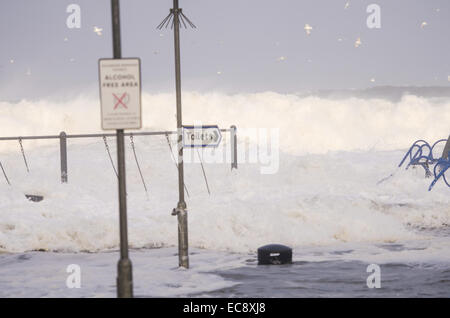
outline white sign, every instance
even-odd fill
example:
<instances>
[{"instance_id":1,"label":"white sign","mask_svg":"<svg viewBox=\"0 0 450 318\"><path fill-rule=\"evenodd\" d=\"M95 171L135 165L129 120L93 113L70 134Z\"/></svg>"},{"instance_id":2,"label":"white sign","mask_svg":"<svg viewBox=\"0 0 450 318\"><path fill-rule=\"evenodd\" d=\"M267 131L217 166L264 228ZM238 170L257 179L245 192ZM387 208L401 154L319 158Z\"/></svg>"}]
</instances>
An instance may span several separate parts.
<instances>
[{"instance_id":1,"label":"white sign","mask_svg":"<svg viewBox=\"0 0 450 318\"><path fill-rule=\"evenodd\" d=\"M216 147L220 144L222 137L219 127L215 125L211 126L183 126L183 147Z\"/></svg>"},{"instance_id":2,"label":"white sign","mask_svg":"<svg viewBox=\"0 0 450 318\"><path fill-rule=\"evenodd\" d=\"M106 130L113 129L137 129L141 128L141 91L140 60L137 58L127 58L123 59L99 59L99 74L101 107L102 129Z\"/></svg>"}]
</instances>

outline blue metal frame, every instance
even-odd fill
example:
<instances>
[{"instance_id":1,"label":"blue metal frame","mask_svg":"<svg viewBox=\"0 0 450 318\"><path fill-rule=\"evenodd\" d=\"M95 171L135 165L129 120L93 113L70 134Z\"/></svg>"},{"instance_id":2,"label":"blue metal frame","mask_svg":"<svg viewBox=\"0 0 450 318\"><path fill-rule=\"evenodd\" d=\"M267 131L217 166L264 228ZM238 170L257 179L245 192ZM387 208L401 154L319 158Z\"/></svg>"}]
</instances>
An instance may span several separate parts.
<instances>
[{"instance_id":1,"label":"blue metal frame","mask_svg":"<svg viewBox=\"0 0 450 318\"><path fill-rule=\"evenodd\" d=\"M409 162L406 167L406 171L411 165L419 165L423 167L426 173L426 176L433 176L428 166L436 163L441 158L435 158L433 154L434 149L436 145L442 142L446 142L448 139L440 139L431 146L424 140L419 140L415 141L403 158L398 167L401 167L409 155ZM413 155L413 151L416 150Z\"/></svg>"},{"instance_id":2,"label":"blue metal frame","mask_svg":"<svg viewBox=\"0 0 450 318\"><path fill-rule=\"evenodd\" d=\"M434 168L434 179L430 185L428 191L431 191L434 186L438 180L442 177L442 178L447 186L450 187L450 184L445 175L445 174L450 167L450 159L439 159Z\"/></svg>"},{"instance_id":3,"label":"blue metal frame","mask_svg":"<svg viewBox=\"0 0 450 318\"><path fill-rule=\"evenodd\" d=\"M450 184L445 175L446 171L450 168L450 151L447 159L441 158L436 158L433 154L434 149L439 143L443 142L447 142L447 139L440 139L431 146L424 140L418 140L414 142L405 155L397 167L401 167L409 156L409 162L406 167L407 170L411 165L418 165L422 166L425 170L427 177L434 175L434 179L429 187L428 191L431 191L434 186L441 177L449 188ZM430 170L429 165L433 165L431 164L435 164L433 171L433 174Z\"/></svg>"}]
</instances>

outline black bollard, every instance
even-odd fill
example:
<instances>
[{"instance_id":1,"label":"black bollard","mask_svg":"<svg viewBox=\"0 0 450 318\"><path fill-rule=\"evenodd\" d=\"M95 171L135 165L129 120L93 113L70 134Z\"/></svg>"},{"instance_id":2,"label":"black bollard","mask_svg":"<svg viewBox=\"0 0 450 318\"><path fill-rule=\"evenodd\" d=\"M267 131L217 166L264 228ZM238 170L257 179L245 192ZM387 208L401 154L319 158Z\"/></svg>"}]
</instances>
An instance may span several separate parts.
<instances>
[{"instance_id":1,"label":"black bollard","mask_svg":"<svg viewBox=\"0 0 450 318\"><path fill-rule=\"evenodd\" d=\"M266 245L261 247L257 249L258 257L258 265L273 265L288 264L292 263L292 249L286 246L277 244Z\"/></svg>"}]
</instances>

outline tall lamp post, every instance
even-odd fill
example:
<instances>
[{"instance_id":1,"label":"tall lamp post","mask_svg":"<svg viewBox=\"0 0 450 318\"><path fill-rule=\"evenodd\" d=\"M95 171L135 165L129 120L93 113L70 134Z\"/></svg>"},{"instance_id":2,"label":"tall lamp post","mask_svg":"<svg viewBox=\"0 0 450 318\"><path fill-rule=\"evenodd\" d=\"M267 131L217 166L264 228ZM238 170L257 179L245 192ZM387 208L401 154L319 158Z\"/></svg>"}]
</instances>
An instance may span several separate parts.
<instances>
[{"instance_id":1,"label":"tall lamp post","mask_svg":"<svg viewBox=\"0 0 450 318\"><path fill-rule=\"evenodd\" d=\"M176 106L177 128L178 171L178 180L179 198L177 207L173 209L172 215L178 216L178 233L179 255L179 267L189 268L188 243L188 231L187 208L184 196L184 176L183 153L182 130L182 115L181 92L180 39L180 27L184 26L186 29L188 25L193 28L197 28L183 13L181 8L179 8L179 0L173 0L173 7L170 11L169 15L158 25L157 29L167 28L170 24L174 31L175 66L176 94Z\"/></svg>"}]
</instances>

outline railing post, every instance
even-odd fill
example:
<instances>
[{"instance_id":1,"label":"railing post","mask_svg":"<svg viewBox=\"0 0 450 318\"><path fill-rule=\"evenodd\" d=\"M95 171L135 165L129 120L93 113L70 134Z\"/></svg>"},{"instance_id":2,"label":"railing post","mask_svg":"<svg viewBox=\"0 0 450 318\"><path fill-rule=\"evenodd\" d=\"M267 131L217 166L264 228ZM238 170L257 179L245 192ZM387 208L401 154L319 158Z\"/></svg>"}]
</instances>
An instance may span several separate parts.
<instances>
[{"instance_id":1,"label":"railing post","mask_svg":"<svg viewBox=\"0 0 450 318\"><path fill-rule=\"evenodd\" d=\"M60 163L61 171L61 182L63 183L67 183L68 181L67 166L67 139L66 134L65 132L61 132L59 136L60 136L60 159L61 165Z\"/></svg>"},{"instance_id":2,"label":"railing post","mask_svg":"<svg viewBox=\"0 0 450 318\"><path fill-rule=\"evenodd\" d=\"M232 171L234 167L236 169L238 168L237 155L237 140L236 127L237 126L234 125L230 126L230 136L231 142L230 140L231 150L231 158L232 160L231 165L231 169Z\"/></svg>"}]
</instances>

